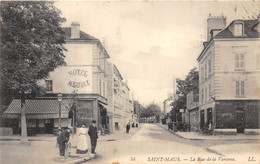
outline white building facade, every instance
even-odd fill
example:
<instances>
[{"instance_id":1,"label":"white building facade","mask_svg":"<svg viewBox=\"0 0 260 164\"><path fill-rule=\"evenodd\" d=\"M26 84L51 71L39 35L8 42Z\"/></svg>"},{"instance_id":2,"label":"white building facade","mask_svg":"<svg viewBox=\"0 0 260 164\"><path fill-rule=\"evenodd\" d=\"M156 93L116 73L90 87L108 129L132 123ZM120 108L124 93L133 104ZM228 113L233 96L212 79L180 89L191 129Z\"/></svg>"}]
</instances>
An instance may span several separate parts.
<instances>
[{"instance_id":1,"label":"white building facade","mask_svg":"<svg viewBox=\"0 0 260 164\"><path fill-rule=\"evenodd\" d=\"M215 133L230 133L234 134L239 133L259 133L259 114L260 106L259 102L260 98L259 90L260 86L260 70L259 68L260 54L259 21L260 17L256 20L236 20L231 22L229 26L225 27L225 22L226 18L222 17L210 17L208 20L210 36L211 36L207 42L204 42L204 48L198 58L199 66L199 75L200 79L199 84L199 101L200 123L200 128L207 127L210 122L213 124ZM214 28L214 20L217 20L218 24L217 29ZM219 26L219 22L222 22L222 26Z\"/></svg>"}]
</instances>

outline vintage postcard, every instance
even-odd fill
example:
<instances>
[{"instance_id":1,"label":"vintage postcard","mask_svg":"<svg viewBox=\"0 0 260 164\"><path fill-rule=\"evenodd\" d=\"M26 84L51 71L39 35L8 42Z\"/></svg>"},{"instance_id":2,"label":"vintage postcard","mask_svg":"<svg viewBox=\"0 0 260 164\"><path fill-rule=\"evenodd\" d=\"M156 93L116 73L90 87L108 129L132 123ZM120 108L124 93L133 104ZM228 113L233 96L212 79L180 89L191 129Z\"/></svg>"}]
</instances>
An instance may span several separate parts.
<instances>
[{"instance_id":1,"label":"vintage postcard","mask_svg":"<svg viewBox=\"0 0 260 164\"><path fill-rule=\"evenodd\" d=\"M97 1L0 1L0 8L0 60L0 94L0 164L72 164L76 163L103 164L251 164L260 164L260 20L260 1L173 1L169 0Z\"/></svg>"}]
</instances>

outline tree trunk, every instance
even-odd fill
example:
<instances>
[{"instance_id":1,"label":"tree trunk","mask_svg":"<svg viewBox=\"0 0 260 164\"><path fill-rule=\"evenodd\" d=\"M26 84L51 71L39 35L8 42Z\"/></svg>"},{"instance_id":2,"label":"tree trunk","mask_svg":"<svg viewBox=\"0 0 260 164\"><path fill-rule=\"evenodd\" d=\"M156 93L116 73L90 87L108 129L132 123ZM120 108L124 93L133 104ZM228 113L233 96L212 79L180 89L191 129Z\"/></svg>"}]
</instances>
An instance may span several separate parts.
<instances>
[{"instance_id":1,"label":"tree trunk","mask_svg":"<svg viewBox=\"0 0 260 164\"><path fill-rule=\"evenodd\" d=\"M28 141L27 134L27 126L26 122L25 107L25 94L23 91L21 94L21 142L26 142Z\"/></svg>"}]
</instances>

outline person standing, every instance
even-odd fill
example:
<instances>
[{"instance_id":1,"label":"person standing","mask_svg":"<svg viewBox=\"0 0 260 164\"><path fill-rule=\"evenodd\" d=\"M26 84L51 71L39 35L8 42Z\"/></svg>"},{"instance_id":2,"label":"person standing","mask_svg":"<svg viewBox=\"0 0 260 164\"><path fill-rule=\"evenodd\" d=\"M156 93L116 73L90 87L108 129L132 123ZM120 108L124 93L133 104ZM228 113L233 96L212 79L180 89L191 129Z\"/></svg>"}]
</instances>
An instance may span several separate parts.
<instances>
[{"instance_id":1,"label":"person standing","mask_svg":"<svg viewBox=\"0 0 260 164\"><path fill-rule=\"evenodd\" d=\"M130 125L130 124L129 122L126 126L126 133L129 133Z\"/></svg>"},{"instance_id":2,"label":"person standing","mask_svg":"<svg viewBox=\"0 0 260 164\"><path fill-rule=\"evenodd\" d=\"M57 141L59 145L59 149L60 157L65 158L66 158L65 155L65 151L66 145L69 140L70 130L68 129L63 130L63 132L60 128L58 131L58 134Z\"/></svg>"},{"instance_id":3,"label":"person standing","mask_svg":"<svg viewBox=\"0 0 260 164\"><path fill-rule=\"evenodd\" d=\"M87 133L86 124L83 123L81 126L81 127L78 132L79 138L78 142L77 147L76 153L79 154L86 154L88 152L87 137L86 138Z\"/></svg>"},{"instance_id":4,"label":"person standing","mask_svg":"<svg viewBox=\"0 0 260 164\"><path fill-rule=\"evenodd\" d=\"M91 152L92 154L96 154L95 150L97 143L98 135L97 133L96 120L94 120L93 119L92 124L89 128L88 133L90 137L91 143Z\"/></svg>"}]
</instances>

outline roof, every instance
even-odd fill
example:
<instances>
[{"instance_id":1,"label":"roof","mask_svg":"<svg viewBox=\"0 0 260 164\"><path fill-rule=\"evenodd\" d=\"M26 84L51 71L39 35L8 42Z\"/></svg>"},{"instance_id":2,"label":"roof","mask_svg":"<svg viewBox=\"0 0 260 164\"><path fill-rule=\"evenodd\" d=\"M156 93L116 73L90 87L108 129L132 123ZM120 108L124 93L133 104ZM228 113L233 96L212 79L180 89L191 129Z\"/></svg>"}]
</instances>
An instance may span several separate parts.
<instances>
[{"instance_id":1,"label":"roof","mask_svg":"<svg viewBox=\"0 0 260 164\"><path fill-rule=\"evenodd\" d=\"M35 99L33 100L25 100L25 112L28 114L41 114L54 113L58 113L59 111L59 105L57 100L43 100ZM20 114L21 112L21 100L19 99L14 99L4 113L5 114ZM61 113L68 113L70 109L70 101L66 99L61 101Z\"/></svg>"},{"instance_id":2,"label":"roof","mask_svg":"<svg viewBox=\"0 0 260 164\"><path fill-rule=\"evenodd\" d=\"M65 33L65 36L66 40L84 40L95 41L99 41L98 39L82 31L80 31L80 38L71 38L71 27L64 27L63 29Z\"/></svg>"},{"instance_id":3,"label":"roof","mask_svg":"<svg viewBox=\"0 0 260 164\"><path fill-rule=\"evenodd\" d=\"M255 27L260 24L258 20L235 20L231 22L228 27L227 27L221 31L208 41L207 46L204 47L204 48L198 57L197 59L198 61L204 52L209 46L213 39L221 39L238 38L260 38L260 33L255 30ZM238 36L234 36L232 32L230 30L231 26L236 22L243 22L244 26L244 34L246 35Z\"/></svg>"},{"instance_id":4,"label":"roof","mask_svg":"<svg viewBox=\"0 0 260 164\"><path fill-rule=\"evenodd\" d=\"M71 38L71 27L64 27L62 28L65 33L65 40L70 41L82 41L82 40L84 41L93 42L97 43L100 47L100 49L104 52L105 56L109 58L110 57L105 48L101 43L100 40L80 30L80 38Z\"/></svg>"},{"instance_id":5,"label":"roof","mask_svg":"<svg viewBox=\"0 0 260 164\"><path fill-rule=\"evenodd\" d=\"M259 38L260 36L259 32L257 32L254 28L258 23L259 25L259 21L257 20L235 20L231 22L228 27L227 27L216 35L216 36L213 37L216 38ZM244 34L246 35L242 36L234 36L230 30L230 26L231 26L236 22L238 22L236 21L243 22L244 24Z\"/></svg>"}]
</instances>

